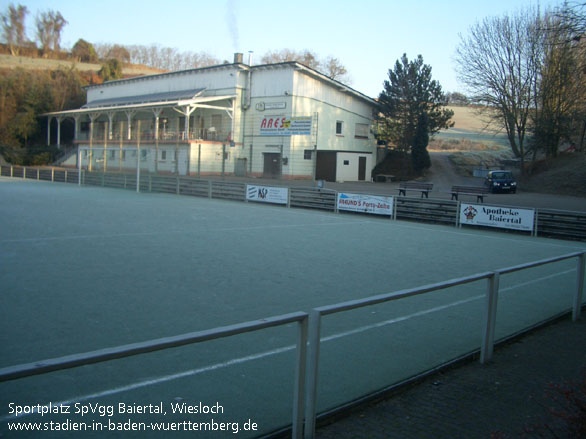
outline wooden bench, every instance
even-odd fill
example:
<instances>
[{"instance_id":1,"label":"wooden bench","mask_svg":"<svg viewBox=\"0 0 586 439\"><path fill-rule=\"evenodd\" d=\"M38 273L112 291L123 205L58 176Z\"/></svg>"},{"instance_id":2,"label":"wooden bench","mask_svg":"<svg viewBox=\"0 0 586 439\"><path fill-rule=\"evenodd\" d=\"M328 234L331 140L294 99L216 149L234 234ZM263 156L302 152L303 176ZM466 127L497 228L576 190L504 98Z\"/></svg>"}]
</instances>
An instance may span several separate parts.
<instances>
[{"instance_id":1,"label":"wooden bench","mask_svg":"<svg viewBox=\"0 0 586 439\"><path fill-rule=\"evenodd\" d=\"M406 182L401 182L399 186L399 196L406 196L406 190L413 190L421 192L421 198L425 197L428 198L428 194L433 188L433 183L428 183Z\"/></svg>"},{"instance_id":2,"label":"wooden bench","mask_svg":"<svg viewBox=\"0 0 586 439\"><path fill-rule=\"evenodd\" d=\"M486 197L489 192L488 188L481 186L463 186L455 185L457 186L452 186L451 191L452 200L458 200L458 195L469 195L476 196L478 202L484 202L484 198Z\"/></svg>"},{"instance_id":3,"label":"wooden bench","mask_svg":"<svg viewBox=\"0 0 586 439\"><path fill-rule=\"evenodd\" d=\"M382 174L378 174L374 176L374 182L392 182L396 180L396 178L394 175Z\"/></svg>"}]
</instances>

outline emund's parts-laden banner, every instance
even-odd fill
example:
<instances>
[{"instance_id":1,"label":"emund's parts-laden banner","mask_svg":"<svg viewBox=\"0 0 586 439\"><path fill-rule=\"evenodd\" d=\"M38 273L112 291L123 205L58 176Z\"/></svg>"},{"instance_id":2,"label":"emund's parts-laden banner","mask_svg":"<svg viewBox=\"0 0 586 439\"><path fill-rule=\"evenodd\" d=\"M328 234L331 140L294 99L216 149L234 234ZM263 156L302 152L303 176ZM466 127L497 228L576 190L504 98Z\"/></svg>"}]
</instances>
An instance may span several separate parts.
<instances>
[{"instance_id":1,"label":"emund's parts-laden banner","mask_svg":"<svg viewBox=\"0 0 586 439\"><path fill-rule=\"evenodd\" d=\"M393 197L368 195L348 193L339 193L337 202L338 210L345 211L349 211L366 213L392 216L393 212Z\"/></svg>"}]
</instances>

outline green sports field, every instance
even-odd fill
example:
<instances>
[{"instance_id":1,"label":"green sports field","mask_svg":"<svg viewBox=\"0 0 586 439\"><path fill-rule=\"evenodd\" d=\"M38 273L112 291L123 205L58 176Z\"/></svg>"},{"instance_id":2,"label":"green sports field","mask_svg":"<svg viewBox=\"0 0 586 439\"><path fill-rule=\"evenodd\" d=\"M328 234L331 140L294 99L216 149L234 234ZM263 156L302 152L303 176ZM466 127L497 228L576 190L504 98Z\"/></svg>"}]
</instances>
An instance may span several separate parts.
<instances>
[{"instance_id":1,"label":"green sports field","mask_svg":"<svg viewBox=\"0 0 586 439\"><path fill-rule=\"evenodd\" d=\"M586 245L489 231L417 224L365 216L339 214L254 204L31 181L0 179L0 367L10 366L248 321L390 292L584 250ZM7 424L15 422L93 422L83 437L130 434L99 429L111 422L123 426L125 422L213 422L239 425L238 437L254 437L290 423L296 328L290 325L221 340L0 384L0 433L10 437L77 437L72 431L12 432ZM324 318L317 409L324 411L479 348L486 284L478 283ZM496 338L501 338L570 308L576 276L575 261L566 261L502 277ZM93 407L95 412L15 416L12 408L59 402L73 408ZM193 407L222 405L223 413L172 413L172 408L184 403ZM234 437L234 430L199 431L197 437ZM133 433L137 436L170 437L151 429ZM152 413L160 403L168 413ZM259 429L243 431L247 422ZM109 406L117 409L111 417L106 410ZM120 403L132 410L120 413Z\"/></svg>"}]
</instances>

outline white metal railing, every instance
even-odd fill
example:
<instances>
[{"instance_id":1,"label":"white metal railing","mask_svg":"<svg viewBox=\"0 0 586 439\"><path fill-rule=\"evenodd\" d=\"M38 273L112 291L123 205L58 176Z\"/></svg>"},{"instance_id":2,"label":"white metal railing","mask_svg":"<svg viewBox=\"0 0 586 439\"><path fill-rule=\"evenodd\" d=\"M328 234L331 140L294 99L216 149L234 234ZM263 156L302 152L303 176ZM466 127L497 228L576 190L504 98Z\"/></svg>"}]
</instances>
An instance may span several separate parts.
<instances>
[{"instance_id":1,"label":"white metal railing","mask_svg":"<svg viewBox=\"0 0 586 439\"><path fill-rule=\"evenodd\" d=\"M580 318L583 299L586 252L581 251L505 268L492 272L485 272L419 287L316 308L309 313L299 312L218 328L99 350L91 352L29 363L0 369L0 382L108 361L231 336L296 322L298 326L292 420L292 437L310 439L315 436L317 389L321 335L321 322L323 316L334 314L433 292L486 279L487 283L483 329L480 344L480 361L483 365L492 359L494 348L494 339L500 278L501 275L576 258L577 262L576 286L573 295L572 318L574 322Z\"/></svg>"},{"instance_id":2,"label":"white metal railing","mask_svg":"<svg viewBox=\"0 0 586 439\"><path fill-rule=\"evenodd\" d=\"M493 355L495 327L499 289L499 281L501 275L570 259L577 258L577 277L576 286L573 296L572 318L575 322L580 316L583 298L586 252L575 252L573 253L502 269L497 271L481 273L415 288L370 297L312 309L309 315L309 349L307 371L307 399L305 409L305 439L313 439L315 434L317 391L319 363L319 356L321 340L321 322L323 316L347 311L424 294L486 279L487 285L482 338L480 342L480 362L484 364L490 361Z\"/></svg>"},{"instance_id":3,"label":"white metal railing","mask_svg":"<svg viewBox=\"0 0 586 439\"><path fill-rule=\"evenodd\" d=\"M306 368L307 337L308 317L307 313L301 312L297 312L288 314L207 330L131 344L89 352L13 366L0 369L0 382L8 381L102 362L134 356L138 355L227 337L293 323L298 323L298 329L296 351L295 382L293 392L292 437L298 439L302 437L303 425L303 414Z\"/></svg>"}]
</instances>

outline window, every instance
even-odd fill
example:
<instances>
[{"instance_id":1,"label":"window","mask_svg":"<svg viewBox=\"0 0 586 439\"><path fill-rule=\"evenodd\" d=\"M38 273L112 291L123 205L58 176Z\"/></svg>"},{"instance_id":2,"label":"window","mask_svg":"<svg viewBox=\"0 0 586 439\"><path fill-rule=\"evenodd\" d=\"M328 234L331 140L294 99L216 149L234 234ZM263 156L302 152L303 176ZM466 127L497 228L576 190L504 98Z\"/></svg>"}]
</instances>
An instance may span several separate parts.
<instances>
[{"instance_id":1,"label":"window","mask_svg":"<svg viewBox=\"0 0 586 439\"><path fill-rule=\"evenodd\" d=\"M345 165L349 165L350 164L349 160L344 160L343 163Z\"/></svg>"},{"instance_id":2,"label":"window","mask_svg":"<svg viewBox=\"0 0 586 439\"><path fill-rule=\"evenodd\" d=\"M167 156L167 152L166 150L162 150L161 153L161 160L164 161L166 160Z\"/></svg>"},{"instance_id":3,"label":"window","mask_svg":"<svg viewBox=\"0 0 586 439\"><path fill-rule=\"evenodd\" d=\"M121 155L121 159L124 160L126 160L126 151L122 151Z\"/></svg>"},{"instance_id":4,"label":"window","mask_svg":"<svg viewBox=\"0 0 586 439\"><path fill-rule=\"evenodd\" d=\"M367 139L368 137L369 129L369 125L367 124L356 123L355 130L355 137L358 138L362 138Z\"/></svg>"},{"instance_id":5,"label":"window","mask_svg":"<svg viewBox=\"0 0 586 439\"><path fill-rule=\"evenodd\" d=\"M88 156L88 152L89 151L85 150L83 152L83 158L87 158Z\"/></svg>"},{"instance_id":6,"label":"window","mask_svg":"<svg viewBox=\"0 0 586 439\"><path fill-rule=\"evenodd\" d=\"M311 160L312 158L312 154L313 150L309 150L308 149L304 150L304 160Z\"/></svg>"},{"instance_id":7,"label":"window","mask_svg":"<svg viewBox=\"0 0 586 439\"><path fill-rule=\"evenodd\" d=\"M113 149L111 152L110 150L110 157L111 159L115 159L116 153Z\"/></svg>"},{"instance_id":8,"label":"window","mask_svg":"<svg viewBox=\"0 0 586 439\"><path fill-rule=\"evenodd\" d=\"M146 150L142 150L141 153L141 160L145 160L147 156L147 152Z\"/></svg>"},{"instance_id":9,"label":"window","mask_svg":"<svg viewBox=\"0 0 586 439\"><path fill-rule=\"evenodd\" d=\"M336 135L342 135L343 133L343 122L341 121L336 121Z\"/></svg>"}]
</instances>

